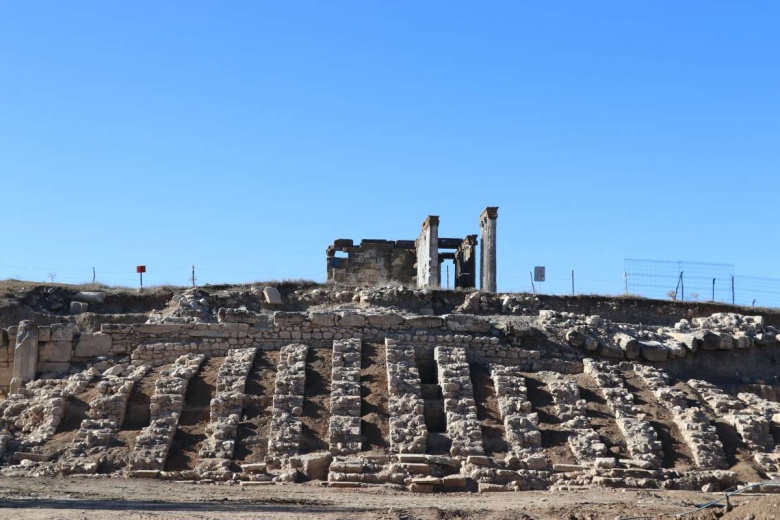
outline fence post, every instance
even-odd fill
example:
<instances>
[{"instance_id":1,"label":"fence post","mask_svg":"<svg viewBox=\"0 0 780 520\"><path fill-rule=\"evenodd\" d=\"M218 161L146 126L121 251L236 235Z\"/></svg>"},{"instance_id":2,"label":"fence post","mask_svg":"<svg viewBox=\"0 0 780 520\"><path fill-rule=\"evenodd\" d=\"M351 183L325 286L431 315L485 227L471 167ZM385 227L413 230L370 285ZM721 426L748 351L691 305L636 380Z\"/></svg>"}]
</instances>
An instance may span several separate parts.
<instances>
[{"instance_id":1,"label":"fence post","mask_svg":"<svg viewBox=\"0 0 780 520\"><path fill-rule=\"evenodd\" d=\"M572 279L572 296L576 295L575 294L575 288L574 275L574 271L573 269L571 273Z\"/></svg>"},{"instance_id":2,"label":"fence post","mask_svg":"<svg viewBox=\"0 0 780 520\"><path fill-rule=\"evenodd\" d=\"M735 278L732 274L731 281L732 299L732 303L734 306L735 302Z\"/></svg>"},{"instance_id":3,"label":"fence post","mask_svg":"<svg viewBox=\"0 0 780 520\"><path fill-rule=\"evenodd\" d=\"M710 301L714 302L715 300L715 286L716 278L713 278L712 281L712 300Z\"/></svg>"}]
</instances>

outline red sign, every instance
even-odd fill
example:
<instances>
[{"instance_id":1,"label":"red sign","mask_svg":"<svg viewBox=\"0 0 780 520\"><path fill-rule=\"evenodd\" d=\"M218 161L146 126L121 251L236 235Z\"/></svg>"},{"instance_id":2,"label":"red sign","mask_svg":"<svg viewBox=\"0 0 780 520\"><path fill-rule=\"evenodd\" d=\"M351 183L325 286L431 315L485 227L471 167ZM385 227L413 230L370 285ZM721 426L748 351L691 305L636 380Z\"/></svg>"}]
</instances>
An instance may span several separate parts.
<instances>
[{"instance_id":1,"label":"red sign","mask_svg":"<svg viewBox=\"0 0 780 520\"><path fill-rule=\"evenodd\" d=\"M142 273L146 272L146 266L142 265L140 265L136 267L137 273Z\"/></svg>"}]
</instances>

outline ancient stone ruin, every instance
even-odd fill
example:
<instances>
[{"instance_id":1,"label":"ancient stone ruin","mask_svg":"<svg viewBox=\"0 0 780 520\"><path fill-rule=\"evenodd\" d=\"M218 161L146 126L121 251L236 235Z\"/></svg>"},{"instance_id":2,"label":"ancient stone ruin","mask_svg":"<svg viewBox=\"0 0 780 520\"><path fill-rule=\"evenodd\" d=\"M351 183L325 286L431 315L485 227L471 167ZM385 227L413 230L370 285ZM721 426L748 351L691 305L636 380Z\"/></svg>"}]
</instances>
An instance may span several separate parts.
<instances>
[{"instance_id":1,"label":"ancient stone ruin","mask_svg":"<svg viewBox=\"0 0 780 520\"><path fill-rule=\"evenodd\" d=\"M442 265L446 260L454 263L454 288L476 288L477 264L476 257L477 235L469 235L464 238L439 238L439 216L428 216L423 223L420 235L416 240L400 240L396 241L365 239L356 247L351 239L338 239L326 250L328 281L349 284L366 284L373 285L391 282L421 288L441 288ZM481 248L480 253L480 290L487 292L496 293L496 226L498 215L498 207L487 207L480 217Z\"/></svg>"},{"instance_id":2,"label":"ancient stone ruin","mask_svg":"<svg viewBox=\"0 0 780 520\"><path fill-rule=\"evenodd\" d=\"M414 492L560 490L608 487L712 490L775 478L780 472L779 312L753 313L731 306L632 299L494 294L495 278L482 279L487 291L435 291L441 248L457 246L454 258L473 282L474 239L454 243L437 237L437 218L427 218L416 249L369 241L358 247L334 244L350 253L351 264L329 267L329 276L368 277L367 272L393 273L393 258L400 258L407 281L415 277L427 288L299 285L180 290L159 297L149 294L106 295L103 302L93 299L87 312L69 304L85 298L77 291L50 292L45 287L20 296L13 315L29 318L0 328L0 388L8 394L0 403L0 474L24 476L82 475L232 483L248 486L315 480L334 488L385 486ZM482 263L494 274L496 213L490 208L483 214ZM367 261L370 251L387 253L383 260Z\"/></svg>"}]
</instances>

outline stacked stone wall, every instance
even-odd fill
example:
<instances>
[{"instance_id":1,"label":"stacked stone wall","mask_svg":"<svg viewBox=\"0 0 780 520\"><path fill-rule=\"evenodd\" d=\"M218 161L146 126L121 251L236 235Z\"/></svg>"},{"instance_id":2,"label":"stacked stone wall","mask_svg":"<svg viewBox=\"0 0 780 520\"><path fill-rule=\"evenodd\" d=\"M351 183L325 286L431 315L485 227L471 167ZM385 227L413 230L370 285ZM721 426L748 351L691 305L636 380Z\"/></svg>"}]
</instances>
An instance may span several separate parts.
<instances>
[{"instance_id":1,"label":"stacked stone wall","mask_svg":"<svg viewBox=\"0 0 780 520\"><path fill-rule=\"evenodd\" d=\"M434 352L435 358L438 368L438 379L442 389L447 427L447 434L452 442L450 453L454 456L483 455L482 435L473 394L473 387L465 349L461 347L454 347L436 346Z\"/></svg>"},{"instance_id":2,"label":"stacked stone wall","mask_svg":"<svg viewBox=\"0 0 780 520\"><path fill-rule=\"evenodd\" d=\"M100 394L89 403L88 418L82 421L75 438L66 452L60 459L59 468L64 474L83 473L95 474L99 468L99 461L92 460L94 455L98 455L108 446L111 439L117 434L126 414L128 400L134 384L146 374L150 367L146 365L135 367L125 367L120 364L106 370L96 387Z\"/></svg>"},{"instance_id":3,"label":"stacked stone wall","mask_svg":"<svg viewBox=\"0 0 780 520\"><path fill-rule=\"evenodd\" d=\"M704 412L700 407L693 405L689 406L685 393L670 385L670 378L661 370L649 366L635 365L634 370L655 395L659 403L670 411L674 421L691 451L697 466L702 469L720 469L727 466L723 446L719 439L716 428L712 425Z\"/></svg>"},{"instance_id":4,"label":"stacked stone wall","mask_svg":"<svg viewBox=\"0 0 780 520\"><path fill-rule=\"evenodd\" d=\"M410 345L398 344L395 340L385 339L389 401L388 403L390 436L391 449L397 453L421 454L425 452L428 433L424 413L424 403L421 393L421 383L419 371L416 365L414 347Z\"/></svg>"},{"instance_id":5,"label":"stacked stone wall","mask_svg":"<svg viewBox=\"0 0 780 520\"><path fill-rule=\"evenodd\" d=\"M506 435L506 439L510 447L510 457L516 458L520 465L521 469L538 470L546 469L548 465L547 458L541 450L541 433L538 427L539 420L537 413L531 411L531 404L527 397L526 380L517 367L498 365L491 365L490 370L501 415L503 419ZM505 460L510 466L514 466L513 461Z\"/></svg>"},{"instance_id":6,"label":"stacked stone wall","mask_svg":"<svg viewBox=\"0 0 780 520\"><path fill-rule=\"evenodd\" d=\"M361 360L361 341L357 339L333 341L332 372L329 431L329 450L335 455L345 455L354 454L361 451L361 389L360 382Z\"/></svg>"},{"instance_id":7,"label":"stacked stone wall","mask_svg":"<svg viewBox=\"0 0 780 520\"><path fill-rule=\"evenodd\" d=\"M587 415L586 401L580 398L580 390L576 382L564 379L558 372L541 372L536 374L544 380L555 404L556 413L563 426L569 428L572 432L568 439L568 446L580 464L591 466L595 465L599 458L605 457L607 453L607 446L601 440L598 434L592 426Z\"/></svg>"},{"instance_id":8,"label":"stacked stone wall","mask_svg":"<svg viewBox=\"0 0 780 520\"><path fill-rule=\"evenodd\" d=\"M708 382L700 380L689 380L688 385L695 390L713 411L720 418L736 430L745 444L753 453L753 457L757 464L772 478L780 477L780 452L775 451L775 444L771 434L770 421L766 417L767 409L760 406L756 408L753 404L760 404L748 397L745 401L732 397Z\"/></svg>"},{"instance_id":9,"label":"stacked stone wall","mask_svg":"<svg viewBox=\"0 0 780 520\"><path fill-rule=\"evenodd\" d=\"M206 459L232 459L235 449L235 439L243 407L246 380L251 369L257 352L256 348L230 349L218 371L216 386L216 394L210 403L210 420L206 428L207 437L199 452L200 457Z\"/></svg>"},{"instance_id":10,"label":"stacked stone wall","mask_svg":"<svg viewBox=\"0 0 780 520\"><path fill-rule=\"evenodd\" d=\"M205 357L201 354L195 355L190 354L179 357L173 365L162 370L159 378L155 384L155 392L151 399L150 406L150 425L144 428L136 439L135 446L129 460L129 466L131 470L155 470L159 471L163 469L175 434L183 407L185 394L190 380L197 372Z\"/></svg>"},{"instance_id":11,"label":"stacked stone wall","mask_svg":"<svg viewBox=\"0 0 780 520\"><path fill-rule=\"evenodd\" d=\"M273 462L284 463L288 461L290 457L298 453L300 446L302 426L300 418L303 412L303 406L306 372L306 360L309 347L303 344L288 344L281 349L279 361L277 367L277 374L273 400L272 416L269 434L268 449L269 459Z\"/></svg>"},{"instance_id":12,"label":"stacked stone wall","mask_svg":"<svg viewBox=\"0 0 780 520\"><path fill-rule=\"evenodd\" d=\"M605 362L595 361L591 359L584 359L584 365L585 373L589 374L596 382L606 400L608 406L614 415L618 426L626 441L628 452L635 459L644 461L653 467L659 467L662 459L662 447L656 432L649 422L640 417L639 411L634 405L634 397L627 387L623 377L618 368Z\"/></svg>"}]
</instances>

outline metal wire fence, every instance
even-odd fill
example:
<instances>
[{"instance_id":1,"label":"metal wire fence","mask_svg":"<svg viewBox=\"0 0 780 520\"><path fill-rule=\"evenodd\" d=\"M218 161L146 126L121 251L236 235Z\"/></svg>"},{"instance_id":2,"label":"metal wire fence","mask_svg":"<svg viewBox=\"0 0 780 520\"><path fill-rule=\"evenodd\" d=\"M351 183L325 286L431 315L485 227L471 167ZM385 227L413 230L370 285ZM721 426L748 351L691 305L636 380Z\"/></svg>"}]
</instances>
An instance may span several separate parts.
<instances>
[{"instance_id":1,"label":"metal wire fence","mask_svg":"<svg viewBox=\"0 0 780 520\"><path fill-rule=\"evenodd\" d=\"M642 259L624 259L624 288L626 294L634 294L655 299L671 299L683 301L710 301L750 306L771 307L780 307L780 279L737 275L733 264L683 261L669 261Z\"/></svg>"}]
</instances>

